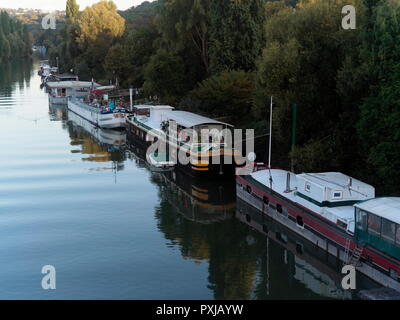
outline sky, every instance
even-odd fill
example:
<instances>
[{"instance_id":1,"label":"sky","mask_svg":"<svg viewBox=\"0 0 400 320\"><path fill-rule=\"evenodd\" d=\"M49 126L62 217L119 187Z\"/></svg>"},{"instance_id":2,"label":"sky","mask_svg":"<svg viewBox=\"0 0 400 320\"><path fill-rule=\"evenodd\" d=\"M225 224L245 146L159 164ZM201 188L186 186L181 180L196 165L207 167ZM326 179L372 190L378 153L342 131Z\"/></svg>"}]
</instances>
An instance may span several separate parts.
<instances>
[{"instance_id":1,"label":"sky","mask_svg":"<svg viewBox=\"0 0 400 320\"><path fill-rule=\"evenodd\" d=\"M0 0L0 7L5 8L11 8L15 9L22 8L28 8L48 10L65 10L66 0L13 0ZM119 10L125 10L133 6L137 6L145 0L113 0ZM83 10L87 6L89 6L99 1L100 0L77 0L77 2L80 6L80 10Z\"/></svg>"}]
</instances>

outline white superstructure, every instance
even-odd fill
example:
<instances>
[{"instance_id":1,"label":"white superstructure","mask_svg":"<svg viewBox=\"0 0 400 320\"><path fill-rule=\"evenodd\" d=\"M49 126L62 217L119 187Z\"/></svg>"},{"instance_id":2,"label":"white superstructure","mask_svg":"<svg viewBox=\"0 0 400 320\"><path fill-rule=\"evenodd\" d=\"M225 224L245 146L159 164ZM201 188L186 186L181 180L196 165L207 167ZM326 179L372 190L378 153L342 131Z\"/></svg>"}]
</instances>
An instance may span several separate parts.
<instances>
[{"instance_id":1,"label":"white superstructure","mask_svg":"<svg viewBox=\"0 0 400 320\"><path fill-rule=\"evenodd\" d=\"M75 98L69 98L68 101L68 109L73 112L99 127L108 129L117 128L124 128L126 125L126 110L116 110L108 112L103 111L100 107L93 106L86 103L79 99Z\"/></svg>"},{"instance_id":2,"label":"white superstructure","mask_svg":"<svg viewBox=\"0 0 400 320\"><path fill-rule=\"evenodd\" d=\"M295 174L286 170L274 169L269 170L262 170L251 173L252 178L286 198L320 215L336 224L342 225L350 233L354 233L355 222L354 205L357 202L371 199L375 197L375 188L363 182L338 172Z\"/></svg>"},{"instance_id":3,"label":"white superstructure","mask_svg":"<svg viewBox=\"0 0 400 320\"><path fill-rule=\"evenodd\" d=\"M53 82L47 82L46 85L49 91L49 102L52 104L62 104L67 105L67 101L69 97L73 97L82 98L90 94L91 89L99 87L99 84L87 81L55 81Z\"/></svg>"}]
</instances>

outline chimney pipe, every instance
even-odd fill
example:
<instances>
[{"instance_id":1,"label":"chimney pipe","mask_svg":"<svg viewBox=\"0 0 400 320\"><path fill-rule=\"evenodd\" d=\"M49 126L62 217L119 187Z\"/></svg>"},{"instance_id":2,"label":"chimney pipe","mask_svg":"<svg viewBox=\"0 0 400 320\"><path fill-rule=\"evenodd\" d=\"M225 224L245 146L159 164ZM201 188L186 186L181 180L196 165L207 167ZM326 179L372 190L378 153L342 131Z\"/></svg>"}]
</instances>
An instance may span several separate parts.
<instances>
[{"instance_id":1,"label":"chimney pipe","mask_svg":"<svg viewBox=\"0 0 400 320\"><path fill-rule=\"evenodd\" d=\"M286 186L286 188L285 192L288 193L291 191L290 186L290 172L288 172L287 175Z\"/></svg>"}]
</instances>

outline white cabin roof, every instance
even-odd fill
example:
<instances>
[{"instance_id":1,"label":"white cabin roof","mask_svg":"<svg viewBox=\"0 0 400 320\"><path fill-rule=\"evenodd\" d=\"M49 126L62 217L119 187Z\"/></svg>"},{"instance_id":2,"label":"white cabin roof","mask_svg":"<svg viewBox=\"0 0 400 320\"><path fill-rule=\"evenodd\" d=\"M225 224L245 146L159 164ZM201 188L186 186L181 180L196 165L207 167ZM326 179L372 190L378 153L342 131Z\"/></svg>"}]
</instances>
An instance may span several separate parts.
<instances>
[{"instance_id":1,"label":"white cabin roof","mask_svg":"<svg viewBox=\"0 0 400 320\"><path fill-rule=\"evenodd\" d=\"M278 169L266 169L251 173L251 176L260 183L273 190L285 198L301 205L337 224L337 219L344 221L348 224L348 230L354 233L354 207L351 205L341 205L334 207L322 207L310 202L299 195L299 185L302 178L324 187L335 189L340 189L339 185L340 185L348 189L349 177L341 173L331 173L303 174L297 175L289 171ZM352 189L356 189L360 187L362 191L359 191L371 195L374 193L374 187L352 178ZM287 183L287 175L290 174L290 179L289 192L286 191ZM272 178L272 186L270 180L270 175ZM353 191L353 196L355 196Z\"/></svg>"},{"instance_id":2,"label":"white cabin roof","mask_svg":"<svg viewBox=\"0 0 400 320\"><path fill-rule=\"evenodd\" d=\"M339 172L327 172L325 173L305 173L297 175L297 177L302 178L309 181L321 186L330 188L331 189L344 188L348 188L351 181L352 189L367 189L371 188L371 186L361 181L351 177Z\"/></svg>"},{"instance_id":3,"label":"white cabin roof","mask_svg":"<svg viewBox=\"0 0 400 320\"><path fill-rule=\"evenodd\" d=\"M53 82L47 82L46 85L50 88L64 88L81 87L85 87L89 88L92 86L92 82L86 81L55 81ZM99 86L99 84L95 83L93 85L95 88Z\"/></svg>"},{"instance_id":4,"label":"white cabin roof","mask_svg":"<svg viewBox=\"0 0 400 320\"><path fill-rule=\"evenodd\" d=\"M103 86L97 85L99 86L95 89L100 90L111 90L116 89L116 86L115 85Z\"/></svg>"},{"instance_id":5,"label":"white cabin roof","mask_svg":"<svg viewBox=\"0 0 400 320\"><path fill-rule=\"evenodd\" d=\"M377 198L369 200L357 204L354 206L368 212L384 218L396 223L400 224L400 197L383 197L381 198Z\"/></svg>"},{"instance_id":6,"label":"white cabin roof","mask_svg":"<svg viewBox=\"0 0 400 320\"><path fill-rule=\"evenodd\" d=\"M133 108L141 110L147 109L152 110L164 110L169 111L174 109L174 107L166 105L134 105Z\"/></svg>"},{"instance_id":7,"label":"white cabin roof","mask_svg":"<svg viewBox=\"0 0 400 320\"><path fill-rule=\"evenodd\" d=\"M206 117L193 113L185 111L172 111L164 113L165 120L171 120L176 121L176 123L184 127L189 128L204 124L218 124L228 126L232 126L230 125L222 122Z\"/></svg>"}]
</instances>

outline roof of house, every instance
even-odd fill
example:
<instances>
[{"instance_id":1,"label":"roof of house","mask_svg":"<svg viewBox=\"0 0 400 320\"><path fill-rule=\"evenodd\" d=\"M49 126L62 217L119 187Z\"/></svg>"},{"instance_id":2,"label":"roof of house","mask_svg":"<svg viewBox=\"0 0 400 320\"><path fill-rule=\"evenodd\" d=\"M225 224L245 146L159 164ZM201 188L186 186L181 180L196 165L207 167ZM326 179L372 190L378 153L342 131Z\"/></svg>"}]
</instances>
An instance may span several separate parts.
<instances>
[{"instance_id":1,"label":"roof of house","mask_svg":"<svg viewBox=\"0 0 400 320\"><path fill-rule=\"evenodd\" d=\"M400 197L384 197L380 198L376 198L369 200L361 202L354 206L363 210L384 218L394 222L400 224Z\"/></svg>"},{"instance_id":2,"label":"roof of house","mask_svg":"<svg viewBox=\"0 0 400 320\"><path fill-rule=\"evenodd\" d=\"M165 113L164 115L167 119L164 120L171 120L176 121L176 123L182 126L187 128L191 128L199 125L212 124L219 124L227 126L231 126L231 125L206 117L200 115L185 111L170 111Z\"/></svg>"}]
</instances>

